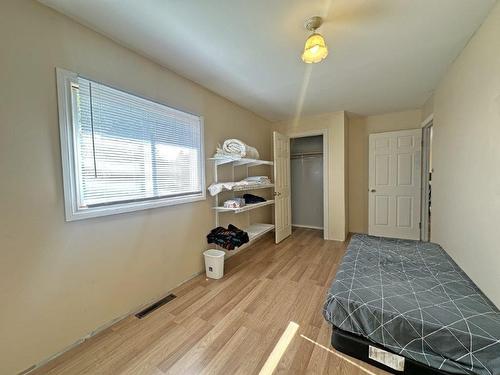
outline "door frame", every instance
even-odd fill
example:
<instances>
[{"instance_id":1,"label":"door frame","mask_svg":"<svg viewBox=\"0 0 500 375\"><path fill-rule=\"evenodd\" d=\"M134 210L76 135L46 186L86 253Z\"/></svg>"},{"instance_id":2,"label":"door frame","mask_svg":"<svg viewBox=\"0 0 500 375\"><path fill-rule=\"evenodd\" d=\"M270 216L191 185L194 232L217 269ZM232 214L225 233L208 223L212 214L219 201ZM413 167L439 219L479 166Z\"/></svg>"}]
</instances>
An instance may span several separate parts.
<instances>
[{"instance_id":1,"label":"door frame","mask_svg":"<svg viewBox=\"0 0 500 375\"><path fill-rule=\"evenodd\" d=\"M296 132L286 133L290 139L295 138L301 138L321 135L323 138L323 236L324 240L329 240L329 196L329 160L328 145L329 141L328 134L329 134L328 129L321 129L317 130L314 130L302 132Z\"/></svg>"},{"instance_id":2,"label":"door frame","mask_svg":"<svg viewBox=\"0 0 500 375\"><path fill-rule=\"evenodd\" d=\"M430 168L430 154L432 146L430 142L430 130L433 126L434 120L433 114L431 114L421 123L422 131L422 164L421 168L422 174L421 182L422 186L421 191L421 233L420 237L422 241L430 242L429 229L429 217L428 213L429 209L429 173L431 172Z\"/></svg>"}]
</instances>

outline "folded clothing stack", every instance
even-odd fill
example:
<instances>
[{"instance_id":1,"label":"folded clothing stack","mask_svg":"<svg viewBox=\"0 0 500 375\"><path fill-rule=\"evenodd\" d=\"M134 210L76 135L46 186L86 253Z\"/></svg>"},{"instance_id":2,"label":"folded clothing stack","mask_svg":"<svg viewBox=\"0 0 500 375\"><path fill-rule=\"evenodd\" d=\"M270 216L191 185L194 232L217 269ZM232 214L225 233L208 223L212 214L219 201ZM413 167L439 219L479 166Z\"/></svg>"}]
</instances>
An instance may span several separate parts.
<instances>
[{"instance_id":1,"label":"folded clothing stack","mask_svg":"<svg viewBox=\"0 0 500 375\"><path fill-rule=\"evenodd\" d=\"M224 208L240 208L245 206L245 199L243 198L232 198L234 199L230 199L224 202Z\"/></svg>"},{"instance_id":2,"label":"folded clothing stack","mask_svg":"<svg viewBox=\"0 0 500 375\"><path fill-rule=\"evenodd\" d=\"M213 183L207 188L212 196L216 195L225 190L229 191L238 188L243 188L256 185L263 185L271 184L270 178L266 176L255 176L251 177L248 177L240 181L236 182L227 182Z\"/></svg>"},{"instance_id":3,"label":"folded clothing stack","mask_svg":"<svg viewBox=\"0 0 500 375\"><path fill-rule=\"evenodd\" d=\"M250 194L244 194L243 197L246 204L252 204L264 202L267 200L262 197Z\"/></svg>"},{"instance_id":4,"label":"folded clothing stack","mask_svg":"<svg viewBox=\"0 0 500 375\"><path fill-rule=\"evenodd\" d=\"M231 224L229 224L228 228L218 227L211 230L207 237L207 242L216 244L227 250L232 250L236 248L241 246L249 241L248 233L242 230Z\"/></svg>"},{"instance_id":5,"label":"folded clothing stack","mask_svg":"<svg viewBox=\"0 0 500 375\"><path fill-rule=\"evenodd\" d=\"M267 176L251 176L246 178L242 181L246 181L250 184L271 184L271 181L269 177Z\"/></svg>"}]
</instances>

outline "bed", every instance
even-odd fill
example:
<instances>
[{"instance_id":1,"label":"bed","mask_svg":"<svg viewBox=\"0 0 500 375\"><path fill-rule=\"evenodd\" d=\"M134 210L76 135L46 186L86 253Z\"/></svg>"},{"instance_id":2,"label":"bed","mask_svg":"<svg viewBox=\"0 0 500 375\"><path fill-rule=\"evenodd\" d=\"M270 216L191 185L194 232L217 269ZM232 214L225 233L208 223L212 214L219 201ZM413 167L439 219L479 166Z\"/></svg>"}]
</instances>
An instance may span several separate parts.
<instances>
[{"instance_id":1,"label":"bed","mask_svg":"<svg viewBox=\"0 0 500 375\"><path fill-rule=\"evenodd\" d=\"M456 264L439 245L427 242L382 238L356 234L352 237L335 279L329 291L323 312L326 320L332 324L332 345L340 351L397 374L481 374L500 375L500 312Z\"/></svg>"}]
</instances>

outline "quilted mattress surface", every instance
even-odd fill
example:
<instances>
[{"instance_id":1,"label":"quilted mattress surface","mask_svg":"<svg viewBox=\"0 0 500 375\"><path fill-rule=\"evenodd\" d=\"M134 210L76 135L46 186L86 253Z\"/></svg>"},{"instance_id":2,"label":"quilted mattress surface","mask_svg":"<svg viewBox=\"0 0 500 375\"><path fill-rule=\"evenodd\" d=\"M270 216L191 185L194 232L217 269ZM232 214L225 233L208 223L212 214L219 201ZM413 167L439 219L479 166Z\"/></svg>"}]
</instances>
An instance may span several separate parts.
<instances>
[{"instance_id":1,"label":"quilted mattress surface","mask_svg":"<svg viewBox=\"0 0 500 375\"><path fill-rule=\"evenodd\" d=\"M324 316L333 326L358 335L381 345L391 351L438 369L459 374L500 374L500 312L486 297L439 245L427 242L382 238L356 234L352 238L327 297L324 307Z\"/></svg>"}]
</instances>

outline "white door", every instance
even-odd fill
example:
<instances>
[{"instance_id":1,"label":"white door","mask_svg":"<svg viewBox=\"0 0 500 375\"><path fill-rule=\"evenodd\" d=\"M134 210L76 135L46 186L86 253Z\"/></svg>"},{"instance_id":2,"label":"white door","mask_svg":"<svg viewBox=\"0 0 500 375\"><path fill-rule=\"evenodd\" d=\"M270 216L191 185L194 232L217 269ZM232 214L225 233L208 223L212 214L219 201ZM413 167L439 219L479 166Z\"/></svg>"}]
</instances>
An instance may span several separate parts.
<instances>
[{"instance_id":1,"label":"white door","mask_svg":"<svg viewBox=\"0 0 500 375\"><path fill-rule=\"evenodd\" d=\"M284 239L291 235L291 205L290 182L290 142L289 138L277 132L273 132L274 167L274 175L275 191L274 195L275 203L275 242L278 243Z\"/></svg>"},{"instance_id":2,"label":"white door","mask_svg":"<svg viewBox=\"0 0 500 375\"><path fill-rule=\"evenodd\" d=\"M411 130L373 134L369 135L369 234L377 236L420 240L421 180L421 129Z\"/></svg>"}]
</instances>

